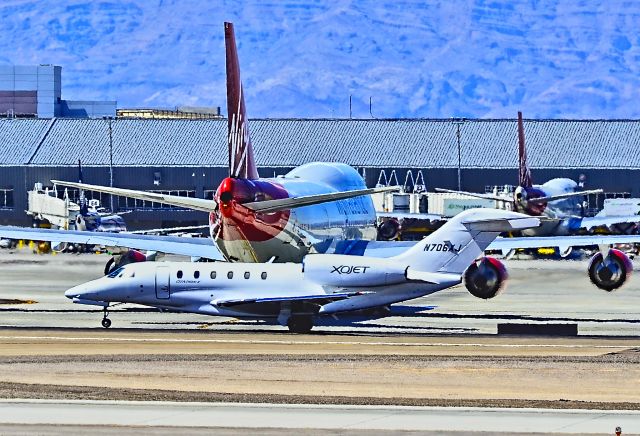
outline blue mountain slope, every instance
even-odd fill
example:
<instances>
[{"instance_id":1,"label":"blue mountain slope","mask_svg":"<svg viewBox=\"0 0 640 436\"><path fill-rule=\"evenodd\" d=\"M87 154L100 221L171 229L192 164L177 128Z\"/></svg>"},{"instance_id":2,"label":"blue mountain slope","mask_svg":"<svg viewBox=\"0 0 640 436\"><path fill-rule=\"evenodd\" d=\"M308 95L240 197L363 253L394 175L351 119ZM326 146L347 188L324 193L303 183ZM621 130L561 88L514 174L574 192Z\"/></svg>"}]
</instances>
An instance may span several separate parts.
<instances>
[{"instance_id":1,"label":"blue mountain slope","mask_svg":"<svg viewBox=\"0 0 640 436\"><path fill-rule=\"evenodd\" d=\"M179 105L225 106L223 20L235 22L248 109L251 117L349 117L349 95L353 95L353 117L369 118L369 97L375 117L513 117L519 108L529 117L556 118L639 118L640 68L640 2L596 0L576 2L524 0L426 1L309 1L228 1L162 0L100 1L6 0L0 3L0 64L28 64L51 63L63 66L63 97L69 99L117 99L119 107L171 107Z\"/></svg>"}]
</instances>

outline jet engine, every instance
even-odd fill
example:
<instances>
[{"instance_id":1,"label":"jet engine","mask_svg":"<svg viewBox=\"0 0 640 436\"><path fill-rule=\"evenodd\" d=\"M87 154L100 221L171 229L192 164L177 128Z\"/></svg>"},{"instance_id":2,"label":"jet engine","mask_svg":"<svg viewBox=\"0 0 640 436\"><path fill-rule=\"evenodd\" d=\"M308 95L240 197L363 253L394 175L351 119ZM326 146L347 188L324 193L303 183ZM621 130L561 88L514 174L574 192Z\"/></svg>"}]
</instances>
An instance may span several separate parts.
<instances>
[{"instance_id":1,"label":"jet engine","mask_svg":"<svg viewBox=\"0 0 640 436\"><path fill-rule=\"evenodd\" d=\"M129 250L123 253L114 256L106 263L104 271L105 275L109 274L109 273L118 268L127 264L134 263L143 262L149 260L153 260L143 253L139 251L135 250Z\"/></svg>"},{"instance_id":2,"label":"jet engine","mask_svg":"<svg viewBox=\"0 0 640 436\"><path fill-rule=\"evenodd\" d=\"M468 267L464 274L463 279L464 284L467 289L473 296L483 299L491 299L498 295L505 287L508 276L506 268L499 260L489 257L484 257Z\"/></svg>"},{"instance_id":3,"label":"jet engine","mask_svg":"<svg viewBox=\"0 0 640 436\"><path fill-rule=\"evenodd\" d=\"M397 219L392 218L382 222L378 227L378 240L385 241L390 241L395 239L398 237L400 230L400 224Z\"/></svg>"},{"instance_id":4,"label":"jet engine","mask_svg":"<svg viewBox=\"0 0 640 436\"><path fill-rule=\"evenodd\" d=\"M591 259L589 264L588 271L589 277L592 283L599 288L604 290L610 292L622 286L628 279L632 272L633 266L629 258L622 251L615 249L609 249L606 256L601 252L596 253Z\"/></svg>"}]
</instances>

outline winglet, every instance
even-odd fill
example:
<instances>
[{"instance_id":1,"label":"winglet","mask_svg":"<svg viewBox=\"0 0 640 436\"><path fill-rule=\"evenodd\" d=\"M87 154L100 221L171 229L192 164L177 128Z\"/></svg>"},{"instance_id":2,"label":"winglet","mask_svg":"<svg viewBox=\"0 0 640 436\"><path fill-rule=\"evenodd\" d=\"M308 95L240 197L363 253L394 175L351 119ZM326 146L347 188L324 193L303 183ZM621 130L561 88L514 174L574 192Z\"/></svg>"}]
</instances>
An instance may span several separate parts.
<instances>
[{"instance_id":1,"label":"winglet","mask_svg":"<svg viewBox=\"0 0 640 436\"><path fill-rule=\"evenodd\" d=\"M519 110L518 115L518 131L519 153L519 186L526 187L532 187L533 184L531 174L527 164L527 158L525 144L523 121L522 114Z\"/></svg>"},{"instance_id":2,"label":"winglet","mask_svg":"<svg viewBox=\"0 0 640 436\"><path fill-rule=\"evenodd\" d=\"M234 33L233 23L225 22L226 67L227 87L228 131L229 165L229 175L233 178L258 179L258 174L251 142L248 126L242 85L240 75L239 63Z\"/></svg>"}]
</instances>

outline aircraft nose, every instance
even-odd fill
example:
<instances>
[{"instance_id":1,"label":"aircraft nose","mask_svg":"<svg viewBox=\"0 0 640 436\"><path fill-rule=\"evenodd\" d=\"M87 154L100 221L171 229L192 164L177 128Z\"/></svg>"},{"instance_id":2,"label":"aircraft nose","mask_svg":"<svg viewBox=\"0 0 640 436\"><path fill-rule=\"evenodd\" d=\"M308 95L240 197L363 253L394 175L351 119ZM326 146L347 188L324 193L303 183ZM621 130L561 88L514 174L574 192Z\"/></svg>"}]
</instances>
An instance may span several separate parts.
<instances>
[{"instance_id":1,"label":"aircraft nose","mask_svg":"<svg viewBox=\"0 0 640 436\"><path fill-rule=\"evenodd\" d=\"M83 284L76 286L67 290L64 294L66 298L72 299L76 297L82 297L83 294L86 293L86 286Z\"/></svg>"}]
</instances>

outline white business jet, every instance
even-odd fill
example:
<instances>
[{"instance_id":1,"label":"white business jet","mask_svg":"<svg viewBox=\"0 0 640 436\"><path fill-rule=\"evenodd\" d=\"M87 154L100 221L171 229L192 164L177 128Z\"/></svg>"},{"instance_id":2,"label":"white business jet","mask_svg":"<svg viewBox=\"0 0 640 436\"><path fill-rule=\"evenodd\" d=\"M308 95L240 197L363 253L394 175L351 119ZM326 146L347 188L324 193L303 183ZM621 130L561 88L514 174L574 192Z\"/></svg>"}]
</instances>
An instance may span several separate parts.
<instances>
[{"instance_id":1,"label":"white business jet","mask_svg":"<svg viewBox=\"0 0 640 436\"><path fill-rule=\"evenodd\" d=\"M497 259L481 257L486 248L500 233L534 227L540 224L539 219L515 212L489 209L472 209L459 214L434 233L398 255L386 259L333 254L311 254L306 256L301 264L291 263L280 264L230 263L153 262L133 263L120 267L104 277L69 289L64 295L76 303L103 306L104 312L103 327L109 327L108 308L112 303L135 303L162 309L200 314L244 318L274 318L293 332L302 333L312 330L315 317L384 306L430 294L464 282L470 293L482 299L493 298L503 289L507 275L504 267Z\"/></svg>"}]
</instances>

